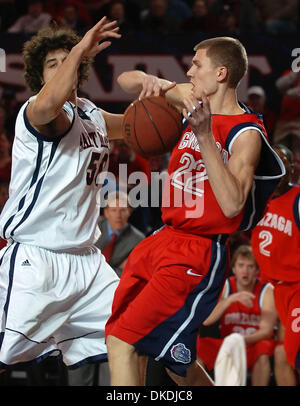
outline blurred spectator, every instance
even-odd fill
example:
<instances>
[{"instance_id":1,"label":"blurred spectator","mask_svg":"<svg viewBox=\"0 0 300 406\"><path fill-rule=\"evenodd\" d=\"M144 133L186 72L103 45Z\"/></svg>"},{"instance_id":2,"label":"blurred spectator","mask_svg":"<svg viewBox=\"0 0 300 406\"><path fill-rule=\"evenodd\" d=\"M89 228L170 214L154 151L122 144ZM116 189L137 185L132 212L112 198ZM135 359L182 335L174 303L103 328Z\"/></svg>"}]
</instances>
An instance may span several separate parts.
<instances>
[{"instance_id":1,"label":"blurred spectator","mask_svg":"<svg viewBox=\"0 0 300 406\"><path fill-rule=\"evenodd\" d=\"M133 24L127 19L125 4L123 0L112 0L109 4L108 10L107 17L112 21L116 20L118 23L119 28L120 26L120 33L123 34L127 34L131 32L131 33L135 31L135 28Z\"/></svg>"},{"instance_id":2,"label":"blurred spectator","mask_svg":"<svg viewBox=\"0 0 300 406\"><path fill-rule=\"evenodd\" d=\"M210 9L211 14L216 16L219 21L220 26L219 29L221 32L223 28L227 26L227 30L232 29L233 22L237 29L240 34L247 34L257 32L258 28L258 23L256 15L256 10L254 6L250 0L212 0L211 4ZM228 21L226 20L230 17ZM233 16L235 17L233 20Z\"/></svg>"},{"instance_id":3,"label":"blurred spectator","mask_svg":"<svg viewBox=\"0 0 300 406\"><path fill-rule=\"evenodd\" d=\"M7 132L7 134L11 141L13 141L14 134L15 130L15 123L19 108L19 104L16 98L16 94L13 90L6 88L3 91L2 96L0 100L0 106L5 112L5 119L4 126ZM2 128L1 109L0 110L0 129Z\"/></svg>"},{"instance_id":4,"label":"blurred spectator","mask_svg":"<svg viewBox=\"0 0 300 406\"><path fill-rule=\"evenodd\" d=\"M57 21L61 21L63 14L65 6L69 4L73 4L77 7L77 11L78 19L88 28L92 27L93 20L86 5L86 1L76 0L44 0L44 9Z\"/></svg>"},{"instance_id":5,"label":"blurred spectator","mask_svg":"<svg viewBox=\"0 0 300 406\"><path fill-rule=\"evenodd\" d=\"M6 126L6 110L1 105L0 110L0 133L4 132L6 129L5 124Z\"/></svg>"},{"instance_id":6,"label":"blurred spectator","mask_svg":"<svg viewBox=\"0 0 300 406\"><path fill-rule=\"evenodd\" d=\"M181 27L184 32L193 32L197 31L202 32L213 32L214 30L215 19L209 14L208 0L194 0L192 7L192 16L184 20Z\"/></svg>"},{"instance_id":7,"label":"blurred spectator","mask_svg":"<svg viewBox=\"0 0 300 406\"><path fill-rule=\"evenodd\" d=\"M141 20L140 25L142 31L151 34L157 34L161 36L167 36L170 34L178 33L180 28L180 23L178 18L172 15L168 15L168 0L149 0L149 8L144 11L141 16Z\"/></svg>"},{"instance_id":8,"label":"blurred spectator","mask_svg":"<svg viewBox=\"0 0 300 406\"><path fill-rule=\"evenodd\" d=\"M1 132L0 130L0 181L3 182L8 182L10 181L11 173L11 147L12 145L10 141L7 136L6 132L2 130Z\"/></svg>"},{"instance_id":9,"label":"blurred spectator","mask_svg":"<svg viewBox=\"0 0 300 406\"><path fill-rule=\"evenodd\" d=\"M258 272L258 268L250 245L242 245L235 252L232 259L232 268L234 275L227 279L223 290L221 298L213 311L203 325L209 325L220 319L220 334L221 338L202 337L198 337L197 346L197 356L200 363L205 365L208 370L212 370L219 350L225 337L233 333L238 333L243 336L246 344L247 362L248 369L251 370L251 380L252 386L268 386L271 374L271 366L269 357L273 355L275 344L275 340L273 339L274 329L277 319L277 314L274 302L273 289L272 284L263 284L257 276Z\"/></svg>"},{"instance_id":10,"label":"blurred spectator","mask_svg":"<svg viewBox=\"0 0 300 406\"><path fill-rule=\"evenodd\" d=\"M5 32L13 23L16 17L15 18L16 15L15 0L0 0L0 32Z\"/></svg>"},{"instance_id":11,"label":"blurred spectator","mask_svg":"<svg viewBox=\"0 0 300 406\"><path fill-rule=\"evenodd\" d=\"M273 138L275 143L281 142L294 152L295 151L300 149L300 78L300 73L289 70L284 72L282 76L276 81L276 87L281 92L282 96L280 111L278 120L275 129Z\"/></svg>"},{"instance_id":12,"label":"blurred spectator","mask_svg":"<svg viewBox=\"0 0 300 406\"><path fill-rule=\"evenodd\" d=\"M150 216L149 225L150 229L149 232L153 232L162 226L163 222L161 216L161 206L163 189L164 181L166 181L167 175L167 170L169 159L169 153L163 155L155 156L149 158L149 162L151 171L151 182L149 186L149 204Z\"/></svg>"},{"instance_id":13,"label":"blurred spectator","mask_svg":"<svg viewBox=\"0 0 300 406\"><path fill-rule=\"evenodd\" d=\"M104 16L109 17L111 12L112 7L114 9L112 12L115 17L110 17L116 19L120 22L122 21L121 14L123 14L124 22L122 22L121 33L127 32L128 26L129 26L131 32L137 30L139 23L140 14L142 7L141 1L129 0L122 0L118 1L112 0L99 0L101 1L93 0L86 0L85 4L91 15L95 23ZM115 8L114 3L122 3L123 7L122 11L120 4Z\"/></svg>"},{"instance_id":14,"label":"blurred spectator","mask_svg":"<svg viewBox=\"0 0 300 406\"><path fill-rule=\"evenodd\" d=\"M294 170L291 176L291 183L296 184L300 184L300 148L293 150L293 154Z\"/></svg>"},{"instance_id":15,"label":"blurred spectator","mask_svg":"<svg viewBox=\"0 0 300 406\"><path fill-rule=\"evenodd\" d=\"M263 119L265 127L267 131L270 140L271 142L276 122L276 116L274 112L267 106L266 101L266 95L264 89L260 86L252 86L248 89L247 96L248 94L248 99L246 103L249 108L254 111L263 115Z\"/></svg>"},{"instance_id":16,"label":"blurred spectator","mask_svg":"<svg viewBox=\"0 0 300 406\"><path fill-rule=\"evenodd\" d=\"M298 15L298 0L260 0L257 5L258 10L261 15L261 21L263 21L266 32L269 34L277 36L280 35L292 35L297 33Z\"/></svg>"},{"instance_id":17,"label":"blurred spectator","mask_svg":"<svg viewBox=\"0 0 300 406\"><path fill-rule=\"evenodd\" d=\"M0 214L8 198L9 194L9 182L0 179Z\"/></svg>"},{"instance_id":18,"label":"blurred spectator","mask_svg":"<svg viewBox=\"0 0 300 406\"><path fill-rule=\"evenodd\" d=\"M73 4L69 3L71 4L66 4L63 9L63 15L61 21L61 25L70 29L74 30L79 36L83 36L88 29L86 23L81 20L80 19L78 15L78 9L77 5Z\"/></svg>"},{"instance_id":19,"label":"blurred spectator","mask_svg":"<svg viewBox=\"0 0 300 406\"><path fill-rule=\"evenodd\" d=\"M168 0L168 6L167 13L168 15L176 17L180 22L182 22L188 18L192 17L192 13L191 9L187 3L185 1L181 0Z\"/></svg>"},{"instance_id":20,"label":"blurred spectator","mask_svg":"<svg viewBox=\"0 0 300 406\"><path fill-rule=\"evenodd\" d=\"M100 218L99 225L101 233L100 239L98 241L95 245L101 250L107 261L119 276L120 277L128 257L130 253L137 244L145 238L145 235L129 223L128 220L131 214L132 210L129 203L127 194L123 192L113 191L108 194L107 199L107 205L104 209L104 215Z\"/></svg>"},{"instance_id":21,"label":"blurred spectator","mask_svg":"<svg viewBox=\"0 0 300 406\"><path fill-rule=\"evenodd\" d=\"M28 5L27 14L20 17L17 20L8 30L9 33L23 33L32 34L49 25L52 18L51 15L43 11L43 2L40 0L29 0Z\"/></svg>"},{"instance_id":22,"label":"blurred spectator","mask_svg":"<svg viewBox=\"0 0 300 406\"><path fill-rule=\"evenodd\" d=\"M246 231L237 231L239 232L231 233L229 236L227 242L230 253L230 257L232 257L234 253L238 248L239 246L244 245L250 245L250 241L251 233Z\"/></svg>"},{"instance_id":23,"label":"blurred spectator","mask_svg":"<svg viewBox=\"0 0 300 406\"><path fill-rule=\"evenodd\" d=\"M235 14L231 9L226 7L220 14L218 20L218 33L227 36L237 37L240 33L240 29L239 25L238 20Z\"/></svg>"},{"instance_id":24,"label":"blurred spectator","mask_svg":"<svg viewBox=\"0 0 300 406\"><path fill-rule=\"evenodd\" d=\"M147 184L150 180L150 166L148 160L141 156L137 154L127 145L125 141L119 140L114 141L114 146L111 152L109 166L108 171L113 173L115 175L116 179L120 181L120 164L126 164L127 174L127 178L125 178L128 183L128 178L132 172L143 172L146 176L146 180ZM119 184L119 187L125 186L127 188L127 184L125 185Z\"/></svg>"},{"instance_id":25,"label":"blurred spectator","mask_svg":"<svg viewBox=\"0 0 300 406\"><path fill-rule=\"evenodd\" d=\"M137 186L138 191L135 197L136 201L131 203L135 209L130 218L130 223L146 234L147 234L149 227L149 213L148 200L145 200L144 197L148 198L148 187L151 175L150 172L150 166L148 160L137 154L122 140L116 140L112 151L110 157L108 172L110 172L115 176L119 189L124 191L129 191ZM137 179L132 179L129 184L129 179L130 175L135 176L132 174L137 174ZM120 166L122 164L126 166L124 171L124 167Z\"/></svg>"}]
</instances>

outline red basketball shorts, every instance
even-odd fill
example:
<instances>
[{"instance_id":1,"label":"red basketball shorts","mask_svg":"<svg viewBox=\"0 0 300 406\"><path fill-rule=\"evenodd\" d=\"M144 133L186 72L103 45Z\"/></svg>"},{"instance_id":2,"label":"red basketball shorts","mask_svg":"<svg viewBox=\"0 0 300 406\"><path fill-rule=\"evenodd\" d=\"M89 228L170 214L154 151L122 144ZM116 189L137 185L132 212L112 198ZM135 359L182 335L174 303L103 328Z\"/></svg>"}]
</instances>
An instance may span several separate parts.
<instances>
[{"instance_id":1,"label":"red basketball shorts","mask_svg":"<svg viewBox=\"0 0 300 406\"><path fill-rule=\"evenodd\" d=\"M197 343L197 357L203 361L206 367L209 371L213 369L218 353L223 342L223 338L216 338L206 337L202 338L198 336ZM273 355L276 342L272 339L268 340L262 340L254 344L246 345L247 367L251 371L254 365L257 360L261 355L266 354L269 356Z\"/></svg>"},{"instance_id":2,"label":"red basketball shorts","mask_svg":"<svg viewBox=\"0 0 300 406\"><path fill-rule=\"evenodd\" d=\"M112 335L134 346L139 354L149 355L157 360L161 360L165 365L179 375L185 376L187 367L196 359L196 342L198 327L208 316L215 306L222 290L227 269L227 253L224 245L211 239L176 231L168 226L164 226L161 230L144 239L132 252L123 271L119 285L115 293L112 309L112 314L106 325L106 335Z\"/></svg>"},{"instance_id":3,"label":"red basketball shorts","mask_svg":"<svg viewBox=\"0 0 300 406\"><path fill-rule=\"evenodd\" d=\"M300 282L296 282L294 283L288 283L274 284L275 288L274 291L275 303L278 313L280 319L285 328L284 344L287 360L293 367L299 369L300 367Z\"/></svg>"}]
</instances>

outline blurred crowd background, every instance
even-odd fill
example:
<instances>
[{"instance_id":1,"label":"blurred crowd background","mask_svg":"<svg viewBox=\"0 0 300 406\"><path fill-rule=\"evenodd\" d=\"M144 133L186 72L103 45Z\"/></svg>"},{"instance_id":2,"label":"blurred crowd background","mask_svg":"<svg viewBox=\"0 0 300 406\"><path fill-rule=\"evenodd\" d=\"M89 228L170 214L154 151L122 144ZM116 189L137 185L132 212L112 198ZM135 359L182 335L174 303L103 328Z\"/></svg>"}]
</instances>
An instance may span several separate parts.
<instances>
[{"instance_id":1,"label":"blurred crowd background","mask_svg":"<svg viewBox=\"0 0 300 406\"><path fill-rule=\"evenodd\" d=\"M291 51L299 38L300 28L300 0L294 0L86 0L82 1L78 0L0 0L0 47L5 49L4 42L11 35L12 41L16 41L18 52L22 53L22 44L40 29L52 23L73 29L81 36L101 18L105 15L111 20L117 20L124 38L128 38L127 45L142 39L155 54L156 43L153 38L159 39L159 46L168 42L168 52L172 53L172 47L167 40L173 39L172 45L178 39L187 44L188 49L192 52L192 47L203 38L225 35L245 40L252 51L268 52L272 47L273 60L276 60L276 46L289 57L285 60L276 61L279 67L271 75L257 81L252 75L247 91L245 103L255 111L262 114L271 144L282 143L293 152L294 168L292 183L300 184L300 72L300 63L293 70L291 62L297 57L298 53L292 58ZM11 152L14 136L16 116L23 101L18 99L16 89L3 80L4 71L0 75L0 213L8 197L11 168ZM143 171L146 175L146 187L150 188L151 172L160 173L167 170L169 154L148 159L139 156L123 141L111 143L111 154L109 170L118 181L119 173L119 164L127 164L127 176L136 171ZM128 222L135 227L145 236L161 226L160 209L148 206L132 210ZM239 233L229 237L232 254L239 245L249 244L249 234ZM261 43L270 45L270 49L262 48ZM127 104L122 103L122 112ZM110 81L109 75L103 79ZM103 108L112 107L105 104ZM30 371L34 377L35 370ZM182 51L174 48L177 53ZM120 110L120 105L115 109Z\"/></svg>"}]
</instances>

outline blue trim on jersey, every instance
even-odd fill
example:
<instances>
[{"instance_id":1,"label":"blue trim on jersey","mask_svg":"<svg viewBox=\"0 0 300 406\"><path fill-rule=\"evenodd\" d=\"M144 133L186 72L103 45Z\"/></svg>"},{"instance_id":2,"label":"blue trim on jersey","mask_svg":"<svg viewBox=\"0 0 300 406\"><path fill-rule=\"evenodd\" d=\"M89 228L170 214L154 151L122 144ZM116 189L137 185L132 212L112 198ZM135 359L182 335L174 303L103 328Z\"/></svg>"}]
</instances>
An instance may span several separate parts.
<instances>
[{"instance_id":1,"label":"blue trim on jersey","mask_svg":"<svg viewBox=\"0 0 300 406\"><path fill-rule=\"evenodd\" d=\"M38 145L38 152L36 161L36 165L32 178L29 189L36 183L40 169L42 159L43 151L43 143L41 140L37 139ZM26 197L26 193L20 200L19 205L18 203L18 208L17 212L10 217L6 223L3 228L3 232L4 238L6 238L5 234L7 229L10 225L14 219L17 213L23 208L25 201Z\"/></svg>"},{"instance_id":2,"label":"blue trim on jersey","mask_svg":"<svg viewBox=\"0 0 300 406\"><path fill-rule=\"evenodd\" d=\"M13 281L15 262L15 261L18 249L20 244L16 243L15 247L13 249L10 259L9 279L6 300L4 306L4 313L7 317L7 313L10 299ZM1 349L5 332L4 331L0 333L0 351Z\"/></svg>"},{"instance_id":3,"label":"blue trim on jersey","mask_svg":"<svg viewBox=\"0 0 300 406\"><path fill-rule=\"evenodd\" d=\"M55 350L51 350L44 354L32 360L24 362L20 362L16 364L11 365L10 364L6 364L0 361L0 365L1 369L6 369L8 370L12 368L15 368L16 365L19 367L25 366L24 367L40 363L41 362L50 356L57 359L62 360L62 354L61 350L57 349L53 349ZM86 358L74 364L67 366L68 369L73 370L71 369L76 369L81 366L89 363L104 362L108 361L108 358L107 353L102 353L104 354L100 354ZM56 352L60 352L56 356L50 355Z\"/></svg>"},{"instance_id":4,"label":"blue trim on jersey","mask_svg":"<svg viewBox=\"0 0 300 406\"><path fill-rule=\"evenodd\" d=\"M56 356L52 356L53 358L62 359L61 351L57 349L55 349L50 351L32 360L24 362L19 362L12 365L10 364L6 364L0 361L0 367L4 369L8 369L13 368L17 365L18 367L22 367L22 366L26 367L32 365L40 363L42 361L50 356L51 356L51 354L55 352L59 352L60 353Z\"/></svg>"},{"instance_id":5,"label":"blue trim on jersey","mask_svg":"<svg viewBox=\"0 0 300 406\"><path fill-rule=\"evenodd\" d=\"M13 236L15 231L29 216L32 211L35 204L38 198L41 188L44 179L47 172L47 170L44 174L39 180L36 186L33 197L32 201L26 210L18 224L17 224L11 232L11 236ZM48 169L51 163L60 140L56 139L53 143L52 146L48 164L47 169Z\"/></svg>"},{"instance_id":6,"label":"blue trim on jersey","mask_svg":"<svg viewBox=\"0 0 300 406\"><path fill-rule=\"evenodd\" d=\"M299 230L300 230L300 193L298 193L294 201L293 205L293 209L294 219L296 223Z\"/></svg>"},{"instance_id":7,"label":"blue trim on jersey","mask_svg":"<svg viewBox=\"0 0 300 406\"><path fill-rule=\"evenodd\" d=\"M226 139L225 146L226 150L230 152L229 149L230 144L231 142L238 132L245 128L253 127L253 128L257 129L261 132L262 132L262 128L258 125L252 122L242 122L244 123L240 123L234 126L229 132Z\"/></svg>"},{"instance_id":8,"label":"blue trim on jersey","mask_svg":"<svg viewBox=\"0 0 300 406\"><path fill-rule=\"evenodd\" d=\"M91 122L91 118L86 114L84 110L83 110L78 106L77 105L77 109L79 117L84 120L90 120ZM93 108L92 112L94 110Z\"/></svg>"},{"instance_id":9,"label":"blue trim on jersey","mask_svg":"<svg viewBox=\"0 0 300 406\"><path fill-rule=\"evenodd\" d=\"M60 141L63 137L67 135L70 130L72 129L75 119L75 115L73 107L70 102L68 102L70 105L72 109L73 113L72 121L69 128L61 135L59 136L54 136L52 137L46 136L41 133L34 128L29 121L26 114L26 110L29 104L29 101L27 105L24 109L23 113L23 117L24 121L27 130L39 140L49 142L55 142Z\"/></svg>"},{"instance_id":10,"label":"blue trim on jersey","mask_svg":"<svg viewBox=\"0 0 300 406\"><path fill-rule=\"evenodd\" d=\"M179 375L185 376L187 367L196 359L196 341L198 332L198 328L205 319L209 316L216 304L222 289L227 263L227 256L225 246L212 240L212 246L210 266L208 272L192 292L188 296L183 306L174 314L162 322L143 338L134 343L135 347L140 354L145 354L153 357L157 360L161 360L167 367ZM171 350L176 344L183 345L190 351L189 361L183 363L176 361L171 357Z\"/></svg>"}]
</instances>

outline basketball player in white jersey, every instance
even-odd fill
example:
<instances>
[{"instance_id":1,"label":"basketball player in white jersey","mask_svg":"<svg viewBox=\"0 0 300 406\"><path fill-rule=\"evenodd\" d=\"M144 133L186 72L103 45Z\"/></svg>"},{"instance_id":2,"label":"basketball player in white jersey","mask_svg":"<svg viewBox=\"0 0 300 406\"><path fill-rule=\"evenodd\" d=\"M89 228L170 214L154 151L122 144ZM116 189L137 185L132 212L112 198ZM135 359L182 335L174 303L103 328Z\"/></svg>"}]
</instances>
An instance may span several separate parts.
<instances>
[{"instance_id":1,"label":"basketball player in white jersey","mask_svg":"<svg viewBox=\"0 0 300 406\"><path fill-rule=\"evenodd\" d=\"M62 354L64 363L68 366L75 367L87 361L106 360L106 348L104 338L104 326L111 312L111 304L119 278L106 262L100 251L93 245L99 238L97 223L99 212L98 199L102 176L108 166L108 155L109 139L121 138L121 127L122 115L111 114L99 109L91 101L77 97L77 89L86 75L91 58L109 46L111 42L106 38L120 38L115 22L110 22L104 17L80 40L71 30L49 28L40 32L24 45L25 79L36 95L22 106L17 118L12 158L12 173L8 200L2 211L0 219L0 235L9 242L0 252L0 369L17 363L42 359L49 355Z\"/></svg>"}]
</instances>

